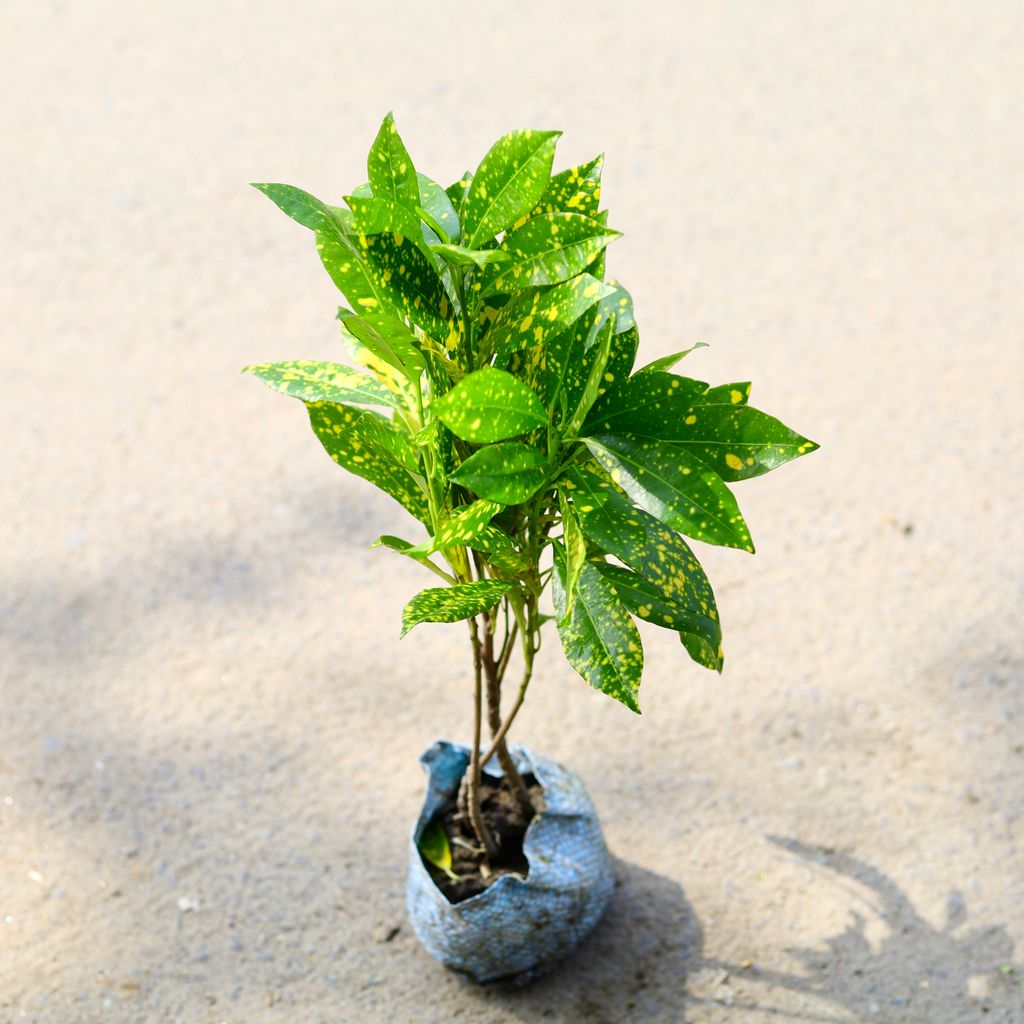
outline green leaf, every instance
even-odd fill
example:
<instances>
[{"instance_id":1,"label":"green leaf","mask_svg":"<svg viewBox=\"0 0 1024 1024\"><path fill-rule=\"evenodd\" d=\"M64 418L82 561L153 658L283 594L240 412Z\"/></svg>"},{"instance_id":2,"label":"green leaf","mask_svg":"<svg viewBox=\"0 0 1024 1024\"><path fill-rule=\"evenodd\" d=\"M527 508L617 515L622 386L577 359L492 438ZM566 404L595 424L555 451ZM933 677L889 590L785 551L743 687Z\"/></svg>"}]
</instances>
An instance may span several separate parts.
<instances>
[{"instance_id":1,"label":"green leaf","mask_svg":"<svg viewBox=\"0 0 1024 1024\"><path fill-rule=\"evenodd\" d=\"M425 589L405 605L402 615L402 637L421 622L454 622L472 617L492 608L513 587L510 582L488 579L446 587Z\"/></svg>"},{"instance_id":2,"label":"green leaf","mask_svg":"<svg viewBox=\"0 0 1024 1024\"><path fill-rule=\"evenodd\" d=\"M583 437L584 442L615 483L627 493L636 504L667 525L687 535L712 544L738 548L753 553L754 549L748 530L734 497L718 475L698 459L679 447L663 443L653 438L623 434L599 435Z\"/></svg>"},{"instance_id":3,"label":"green leaf","mask_svg":"<svg viewBox=\"0 0 1024 1024\"><path fill-rule=\"evenodd\" d=\"M425 524L430 522L428 503L423 490L392 452L382 445L380 431L387 428L387 421L376 415L363 410L352 410L342 405L324 402L312 402L307 405L312 428L330 457L340 466L374 484L394 498L413 515Z\"/></svg>"},{"instance_id":4,"label":"green leaf","mask_svg":"<svg viewBox=\"0 0 1024 1024\"><path fill-rule=\"evenodd\" d=\"M600 204L601 178L604 156L602 154L589 162L563 171L552 177L543 195L529 216L560 211L576 212L592 217L597 214Z\"/></svg>"},{"instance_id":5,"label":"green leaf","mask_svg":"<svg viewBox=\"0 0 1024 1024\"><path fill-rule=\"evenodd\" d=\"M429 246L432 252L440 256L450 265L463 267L467 266L482 268L491 263L510 262L513 258L511 254L501 249L469 249L459 245L443 243Z\"/></svg>"},{"instance_id":6,"label":"green leaf","mask_svg":"<svg viewBox=\"0 0 1024 1024\"><path fill-rule=\"evenodd\" d=\"M457 880L459 876L453 872L451 851L447 835L442 825L437 821L431 821L426 827L421 835L418 844L419 851L424 858L453 880Z\"/></svg>"},{"instance_id":7,"label":"green leaf","mask_svg":"<svg viewBox=\"0 0 1024 1024\"><path fill-rule=\"evenodd\" d=\"M496 569L518 579L529 569L530 563L526 555L516 549L510 536L492 524L485 527L469 544L472 550L486 554L488 563Z\"/></svg>"},{"instance_id":8,"label":"green leaf","mask_svg":"<svg viewBox=\"0 0 1024 1024\"><path fill-rule=\"evenodd\" d=\"M587 274L582 274L551 288L539 287L525 291L502 308L486 336L486 351L494 355L498 363L505 362L512 353L524 349L528 349L523 362L526 367L538 367L544 362L548 343L554 337L576 322L586 311L612 294L612 289ZM530 369L526 371L527 378L534 375Z\"/></svg>"},{"instance_id":9,"label":"green leaf","mask_svg":"<svg viewBox=\"0 0 1024 1024\"><path fill-rule=\"evenodd\" d=\"M545 482L548 470L546 457L539 450L517 442L507 442L483 447L466 459L450 479L479 496L508 505L520 504L531 497Z\"/></svg>"},{"instance_id":10,"label":"green leaf","mask_svg":"<svg viewBox=\"0 0 1024 1024\"><path fill-rule=\"evenodd\" d=\"M462 235L464 243L470 248L476 248L508 227L533 207L543 195L549 180L556 142L561 133L550 131L515 130L500 138L486 154L468 186L462 205Z\"/></svg>"},{"instance_id":11,"label":"green leaf","mask_svg":"<svg viewBox=\"0 0 1024 1024\"><path fill-rule=\"evenodd\" d=\"M417 346L415 337L402 321L386 313L370 312L358 315L341 308L337 316L347 331L380 360L399 371L411 382L417 381L425 368L424 356Z\"/></svg>"},{"instance_id":12,"label":"green leaf","mask_svg":"<svg viewBox=\"0 0 1024 1024\"><path fill-rule=\"evenodd\" d=\"M559 508L562 521L566 568L565 587L566 616L571 615L580 574L587 559L586 543L576 513L563 490L559 491Z\"/></svg>"},{"instance_id":13,"label":"green leaf","mask_svg":"<svg viewBox=\"0 0 1024 1024\"><path fill-rule=\"evenodd\" d=\"M316 231L316 247L322 263L333 281L352 306L362 309L375 309L383 312L398 313L397 306L382 285L358 255L355 245L348 236L331 226Z\"/></svg>"},{"instance_id":14,"label":"green leaf","mask_svg":"<svg viewBox=\"0 0 1024 1024\"><path fill-rule=\"evenodd\" d=\"M325 401L334 403L349 402L360 404L395 406L396 402L391 393L377 381L343 364L314 361L282 361L246 366L243 371L252 373L274 390L306 402Z\"/></svg>"},{"instance_id":15,"label":"green leaf","mask_svg":"<svg viewBox=\"0 0 1024 1024\"><path fill-rule=\"evenodd\" d=\"M368 172L369 180L374 196L414 208L420 204L421 200L416 172L412 161L398 133L392 113L387 113L368 155Z\"/></svg>"},{"instance_id":16,"label":"green leaf","mask_svg":"<svg viewBox=\"0 0 1024 1024\"><path fill-rule=\"evenodd\" d=\"M513 255L513 263L498 275L489 286L490 291L502 292L519 289L529 285L556 284L567 280L582 272L610 242L620 234L581 214L559 212L534 216L517 229L506 234L500 248Z\"/></svg>"},{"instance_id":17,"label":"green leaf","mask_svg":"<svg viewBox=\"0 0 1024 1024\"><path fill-rule=\"evenodd\" d=\"M710 347L705 343L699 342L688 348L681 350L655 360L641 368L636 373L667 372L686 356L699 348Z\"/></svg>"},{"instance_id":18,"label":"green leaf","mask_svg":"<svg viewBox=\"0 0 1024 1024\"><path fill-rule=\"evenodd\" d=\"M610 388L595 404L585 420L584 429L603 433L628 433L648 436L661 437L666 425L684 421L692 412L692 404L705 391L706 383L666 373L651 371L636 374L618 386Z\"/></svg>"},{"instance_id":19,"label":"green leaf","mask_svg":"<svg viewBox=\"0 0 1024 1024\"><path fill-rule=\"evenodd\" d=\"M424 333L446 346L457 343L460 334L452 318L451 304L433 261L420 249L417 242L400 233L385 232L358 236L357 247L365 263L368 277L374 288L376 297L357 300L357 312L377 312L379 306L391 306L382 311L397 313L422 329Z\"/></svg>"},{"instance_id":20,"label":"green leaf","mask_svg":"<svg viewBox=\"0 0 1024 1024\"><path fill-rule=\"evenodd\" d=\"M272 200L285 214L302 225L315 231L323 228L334 231L339 231L343 228L338 211L298 187L277 183L252 183L252 186Z\"/></svg>"},{"instance_id":21,"label":"green leaf","mask_svg":"<svg viewBox=\"0 0 1024 1024\"><path fill-rule=\"evenodd\" d=\"M487 366L465 377L449 391L432 403L432 412L459 437L475 443L489 442L515 436L546 425L547 419L544 407L531 389L507 372Z\"/></svg>"},{"instance_id":22,"label":"green leaf","mask_svg":"<svg viewBox=\"0 0 1024 1024\"><path fill-rule=\"evenodd\" d=\"M730 393L724 402L706 402L707 397L719 395L719 388L702 395L692 395L692 381L684 392L682 388L659 408L660 415L652 415L651 409L629 409L619 403L616 392L609 392L590 416L587 426L609 432L620 431L656 438L677 446L728 482L735 482L764 474L792 460L816 450L819 446L791 429L772 416L744 403L745 384L726 385ZM642 374L631 378L631 382L656 374ZM741 402L733 402L734 392L741 395Z\"/></svg>"},{"instance_id":23,"label":"green leaf","mask_svg":"<svg viewBox=\"0 0 1024 1024\"><path fill-rule=\"evenodd\" d=\"M751 382L739 382L720 385L709 389L699 398L700 404L727 405L746 405L749 399L751 388Z\"/></svg>"},{"instance_id":24,"label":"green leaf","mask_svg":"<svg viewBox=\"0 0 1024 1024\"><path fill-rule=\"evenodd\" d=\"M553 543L555 572L552 578L553 598L557 615L558 631L567 660L591 686L618 700L633 711L639 713L637 698L643 667L643 653L640 635L629 613L617 597L614 587L603 578L593 563L585 562L581 569L571 610L567 598L567 570L564 550L557 542Z\"/></svg>"},{"instance_id":25,"label":"green leaf","mask_svg":"<svg viewBox=\"0 0 1024 1024\"><path fill-rule=\"evenodd\" d=\"M565 435L571 437L575 435L597 398L605 379L606 368L609 360L615 320L609 319L602 330L598 344L594 348L593 357L590 361L588 375L575 411L564 428Z\"/></svg>"},{"instance_id":26,"label":"green leaf","mask_svg":"<svg viewBox=\"0 0 1024 1024\"><path fill-rule=\"evenodd\" d=\"M569 490L585 536L601 551L616 557L650 584L670 604L711 623L708 636L716 651L720 645L721 635L715 598L705 572L691 549L678 534L641 509L633 507L621 491L599 473L576 466L570 468L560 486L565 485Z\"/></svg>"},{"instance_id":27,"label":"green leaf","mask_svg":"<svg viewBox=\"0 0 1024 1024\"><path fill-rule=\"evenodd\" d=\"M611 349L598 392L599 396L628 379L634 364L639 344L639 333L635 324L624 332L616 331L611 341Z\"/></svg>"},{"instance_id":28,"label":"green leaf","mask_svg":"<svg viewBox=\"0 0 1024 1024\"><path fill-rule=\"evenodd\" d=\"M484 531L492 518L504 507L500 504L486 499L480 499L467 506L463 506L453 509L451 517L439 526L433 538L412 550L417 553L431 554L444 549L457 547L470 546Z\"/></svg>"},{"instance_id":29,"label":"green leaf","mask_svg":"<svg viewBox=\"0 0 1024 1024\"><path fill-rule=\"evenodd\" d=\"M416 208L409 207L395 201L374 196L366 197L351 195L344 198L353 214L355 232L367 235L380 234L386 232L407 237L414 241L424 254L430 254L424 239L420 217Z\"/></svg>"},{"instance_id":30,"label":"green leaf","mask_svg":"<svg viewBox=\"0 0 1024 1024\"><path fill-rule=\"evenodd\" d=\"M677 632L691 657L699 664L714 671L721 672L723 661L721 649L721 631L718 623L707 616L687 609L665 597L658 587L631 570L601 562L595 564L601 575L615 588L616 594L629 611L643 621Z\"/></svg>"},{"instance_id":31,"label":"green leaf","mask_svg":"<svg viewBox=\"0 0 1024 1024\"><path fill-rule=\"evenodd\" d=\"M468 169L457 181L453 183L444 190L447 197L457 210L462 205L468 188L474 175ZM452 235L452 239L458 236Z\"/></svg>"},{"instance_id":32,"label":"green leaf","mask_svg":"<svg viewBox=\"0 0 1024 1024\"><path fill-rule=\"evenodd\" d=\"M453 201L446 192L437 182L425 175L417 173L420 198L420 205L444 232L448 241L459 238L460 229L458 217Z\"/></svg>"}]
</instances>

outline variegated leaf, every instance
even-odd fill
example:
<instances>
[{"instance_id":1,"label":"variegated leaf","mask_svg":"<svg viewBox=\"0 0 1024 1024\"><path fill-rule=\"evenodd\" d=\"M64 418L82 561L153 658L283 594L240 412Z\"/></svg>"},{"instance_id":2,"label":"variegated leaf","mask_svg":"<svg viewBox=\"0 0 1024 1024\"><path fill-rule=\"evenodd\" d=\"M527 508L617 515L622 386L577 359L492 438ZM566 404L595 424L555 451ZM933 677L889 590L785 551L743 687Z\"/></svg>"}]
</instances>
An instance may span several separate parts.
<instances>
[{"instance_id":1,"label":"variegated leaf","mask_svg":"<svg viewBox=\"0 0 1024 1024\"><path fill-rule=\"evenodd\" d=\"M643 651L640 635L629 613L618 597L614 588L599 572L593 563L584 562L576 585L575 598L570 609L566 593L567 573L564 549L557 542L553 545L555 573L552 578L553 597L557 618L559 636L568 661L590 685L616 699L635 712L640 713L637 698L643 667Z\"/></svg>"},{"instance_id":2,"label":"variegated leaf","mask_svg":"<svg viewBox=\"0 0 1024 1024\"><path fill-rule=\"evenodd\" d=\"M675 352L655 360L640 368L636 373L668 372L680 361L695 350L709 346L705 343L699 342L688 348Z\"/></svg>"},{"instance_id":3,"label":"variegated leaf","mask_svg":"<svg viewBox=\"0 0 1024 1024\"><path fill-rule=\"evenodd\" d=\"M602 576L614 586L617 596L632 614L643 621L677 632L691 657L700 665L721 673L723 662L719 624L705 615L687 609L667 599L658 587L631 570L603 562L594 563Z\"/></svg>"},{"instance_id":4,"label":"variegated leaf","mask_svg":"<svg viewBox=\"0 0 1024 1024\"><path fill-rule=\"evenodd\" d=\"M484 498L467 505L453 509L451 517L441 524L431 539L412 550L416 553L429 554L449 548L469 546L485 531L490 521L504 506Z\"/></svg>"},{"instance_id":5,"label":"variegated leaf","mask_svg":"<svg viewBox=\"0 0 1024 1024\"><path fill-rule=\"evenodd\" d=\"M566 170L552 176L543 196L531 212L530 216L559 211L577 212L592 217L597 214L600 204L601 178L604 156L602 154L588 162ZM526 221L524 217L516 226Z\"/></svg>"},{"instance_id":6,"label":"variegated leaf","mask_svg":"<svg viewBox=\"0 0 1024 1024\"><path fill-rule=\"evenodd\" d=\"M422 522L430 523L428 503L424 491L400 461L380 443L379 431L386 428L387 421L364 410L353 410L341 405L323 402L307 403L312 428L330 457L338 464L352 473L370 481L390 495Z\"/></svg>"},{"instance_id":7,"label":"variegated leaf","mask_svg":"<svg viewBox=\"0 0 1024 1024\"><path fill-rule=\"evenodd\" d=\"M546 457L539 450L517 442L505 442L485 446L468 457L449 478L477 495L507 505L515 505L526 501L545 483L548 469Z\"/></svg>"},{"instance_id":8,"label":"variegated leaf","mask_svg":"<svg viewBox=\"0 0 1024 1024\"><path fill-rule=\"evenodd\" d=\"M747 405L751 389L751 382L738 382L709 387L700 398L700 404L717 405Z\"/></svg>"},{"instance_id":9,"label":"variegated leaf","mask_svg":"<svg viewBox=\"0 0 1024 1024\"><path fill-rule=\"evenodd\" d=\"M485 156L469 184L462 205L461 215L463 243L470 248L477 248L506 229L536 204L547 187L557 139L561 133L552 131L537 131L528 129L509 132L495 143Z\"/></svg>"},{"instance_id":10,"label":"variegated leaf","mask_svg":"<svg viewBox=\"0 0 1024 1024\"><path fill-rule=\"evenodd\" d=\"M412 209L420 205L421 199L415 167L397 130L392 113L388 113L368 154L368 175L373 194L381 199L403 204Z\"/></svg>"},{"instance_id":11,"label":"variegated leaf","mask_svg":"<svg viewBox=\"0 0 1024 1024\"><path fill-rule=\"evenodd\" d=\"M590 469L574 465L560 483L569 489L585 536L603 552L614 556L649 582L670 602L717 624L718 614L712 589L704 571L692 550L678 534L641 509L634 507L622 492L600 473L595 465Z\"/></svg>"},{"instance_id":12,"label":"variegated leaf","mask_svg":"<svg viewBox=\"0 0 1024 1024\"><path fill-rule=\"evenodd\" d=\"M623 489L636 504L667 525L691 537L713 544L755 552L748 529L734 497L716 472L678 446L666 444L654 438L623 434L597 434L583 438L584 442L615 483Z\"/></svg>"},{"instance_id":13,"label":"variegated leaf","mask_svg":"<svg viewBox=\"0 0 1024 1024\"><path fill-rule=\"evenodd\" d=\"M547 424L546 413L538 398L530 388L509 373L486 365L481 369L469 375L442 396L434 400L431 407L435 415L460 438L476 443L485 443L519 435Z\"/></svg>"},{"instance_id":14,"label":"variegated leaf","mask_svg":"<svg viewBox=\"0 0 1024 1024\"><path fill-rule=\"evenodd\" d=\"M459 335L448 296L434 264L420 249L415 241L399 233L383 233L358 236L357 247L367 267L367 275L376 291L374 297L358 299L355 308L358 313L378 311L385 303L400 315L448 348L457 344Z\"/></svg>"},{"instance_id":15,"label":"variegated leaf","mask_svg":"<svg viewBox=\"0 0 1024 1024\"><path fill-rule=\"evenodd\" d=\"M489 285L489 290L499 292L517 290L529 285L546 285L560 283L580 274L619 233L608 229L589 217L574 213L557 212L533 217L517 229L506 234L500 248L513 256L511 265L502 269Z\"/></svg>"},{"instance_id":16,"label":"variegated leaf","mask_svg":"<svg viewBox=\"0 0 1024 1024\"><path fill-rule=\"evenodd\" d=\"M421 208L426 211L441 229L450 241L459 239L460 227L457 212L452 200L438 183L424 174L417 174Z\"/></svg>"},{"instance_id":17,"label":"variegated leaf","mask_svg":"<svg viewBox=\"0 0 1024 1024\"><path fill-rule=\"evenodd\" d=\"M432 588L422 591L406 604L402 614L402 637L414 627L421 622L453 622L473 617L494 607L512 587L511 582L488 579L448 587Z\"/></svg>"},{"instance_id":18,"label":"variegated leaf","mask_svg":"<svg viewBox=\"0 0 1024 1024\"><path fill-rule=\"evenodd\" d=\"M486 351L494 355L497 363L502 364L515 352L528 348L523 362L527 367L536 366L542 360L548 341L576 322L588 310L612 294L612 289L587 274L580 274L570 280L549 288L532 288L518 295L499 311L486 337ZM531 370L527 370L526 376L535 377Z\"/></svg>"},{"instance_id":19,"label":"variegated leaf","mask_svg":"<svg viewBox=\"0 0 1024 1024\"><path fill-rule=\"evenodd\" d=\"M594 405L586 419L584 429L607 434L624 433L661 437L660 431L671 430L673 425L691 415L693 402L706 390L706 383L666 373L650 371L637 374L615 387L611 387Z\"/></svg>"},{"instance_id":20,"label":"variegated leaf","mask_svg":"<svg viewBox=\"0 0 1024 1024\"><path fill-rule=\"evenodd\" d=\"M365 263L354 242L345 234L331 227L318 229L316 233L316 247L322 263L332 280L353 307L363 310L376 310L397 315L400 310L380 280Z\"/></svg>"},{"instance_id":21,"label":"variegated leaf","mask_svg":"<svg viewBox=\"0 0 1024 1024\"><path fill-rule=\"evenodd\" d=\"M312 361L282 361L248 366L242 371L252 373L274 390L306 402L319 401L389 406L393 407L397 404L393 395L376 380L340 363Z\"/></svg>"}]
</instances>

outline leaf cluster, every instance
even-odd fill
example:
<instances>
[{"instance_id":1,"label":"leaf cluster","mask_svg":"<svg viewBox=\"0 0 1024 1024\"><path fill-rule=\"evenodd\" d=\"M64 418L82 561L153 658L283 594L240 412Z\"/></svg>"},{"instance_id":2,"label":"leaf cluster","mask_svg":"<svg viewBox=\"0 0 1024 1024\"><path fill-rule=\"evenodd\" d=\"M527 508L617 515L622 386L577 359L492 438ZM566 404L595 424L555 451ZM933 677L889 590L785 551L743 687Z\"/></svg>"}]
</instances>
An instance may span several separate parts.
<instances>
[{"instance_id":1,"label":"leaf cluster","mask_svg":"<svg viewBox=\"0 0 1024 1024\"><path fill-rule=\"evenodd\" d=\"M749 382L712 386L672 371L690 349L634 369L639 337L629 292L605 273L606 248L617 236L600 204L602 157L552 175L558 131L517 130L500 137L476 168L447 187L417 171L389 113L369 152L367 181L334 206L288 184L255 185L289 216L313 232L321 263L346 299L338 314L342 340L355 365L291 360L247 367L270 387L305 402L314 433L334 462L384 490L424 526L426 537L416 542L385 536L375 542L417 562L445 581L414 596L402 613L403 634L419 623L505 616L531 664L546 617L537 601L551 582L559 637L568 659L588 683L635 710L644 657L636 619L673 630L693 660L714 671L722 668L721 628L711 585L685 537L753 552L750 533L729 485L760 475L818 447L749 403Z\"/></svg>"}]
</instances>

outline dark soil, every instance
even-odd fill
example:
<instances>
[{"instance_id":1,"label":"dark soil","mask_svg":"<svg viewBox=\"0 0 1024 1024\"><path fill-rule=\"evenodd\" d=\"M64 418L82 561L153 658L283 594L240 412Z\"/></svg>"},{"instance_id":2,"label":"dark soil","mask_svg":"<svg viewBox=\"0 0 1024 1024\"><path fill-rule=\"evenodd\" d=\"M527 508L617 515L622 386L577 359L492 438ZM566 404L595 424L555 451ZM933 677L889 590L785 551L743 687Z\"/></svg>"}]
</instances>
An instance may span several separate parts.
<instances>
[{"instance_id":1,"label":"dark soil","mask_svg":"<svg viewBox=\"0 0 1024 1024\"><path fill-rule=\"evenodd\" d=\"M523 775L533 806L529 813L525 813L503 779L484 774L481 778L481 805L483 818L498 848L497 856L490 859L489 872L485 870L485 858L478 844L468 817L459 810L456 795L431 819L441 824L448 838L452 859L452 869L459 879L454 881L423 857L423 862L437 886L451 903L458 903L483 891L504 874L514 873L526 878L529 865L523 851L523 841L530 822L544 807L543 790L533 774Z\"/></svg>"}]
</instances>

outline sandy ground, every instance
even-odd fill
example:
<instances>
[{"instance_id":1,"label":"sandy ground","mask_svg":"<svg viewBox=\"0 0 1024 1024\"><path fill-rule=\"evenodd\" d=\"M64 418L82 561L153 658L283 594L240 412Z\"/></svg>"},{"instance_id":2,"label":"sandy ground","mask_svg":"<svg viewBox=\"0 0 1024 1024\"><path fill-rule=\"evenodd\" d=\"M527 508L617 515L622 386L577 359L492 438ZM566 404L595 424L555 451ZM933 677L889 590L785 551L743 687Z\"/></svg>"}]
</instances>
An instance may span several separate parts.
<instances>
[{"instance_id":1,"label":"sandy ground","mask_svg":"<svg viewBox=\"0 0 1024 1024\"><path fill-rule=\"evenodd\" d=\"M1022 615L1024 114L1019 3L474 5L122 4L6 3L0 16L2 574L0 578L0 1020L42 1022L640 1022L1024 1022L1024 619ZM378 534L410 528L401 510L330 464L308 431L301 408L237 373L250 360L336 356L335 293L304 234L245 183L291 181L334 200L358 182L380 117L391 108L420 167L452 180L510 126L565 128L560 165L607 151L605 197L624 236L611 264L634 292L647 357L706 340L688 369L715 382L753 378L754 400L822 443L821 453L740 489L759 555L707 550L726 630L727 670L720 680L688 664L669 634L650 635L641 719L581 684L552 643L518 734L587 779L617 859L621 886L606 923L562 971L525 991L473 988L433 964L403 924L405 838L424 786L415 758L434 738L467 736L469 677L460 627L421 628L398 644L398 610L424 580L415 567L366 545Z\"/></svg>"}]
</instances>

